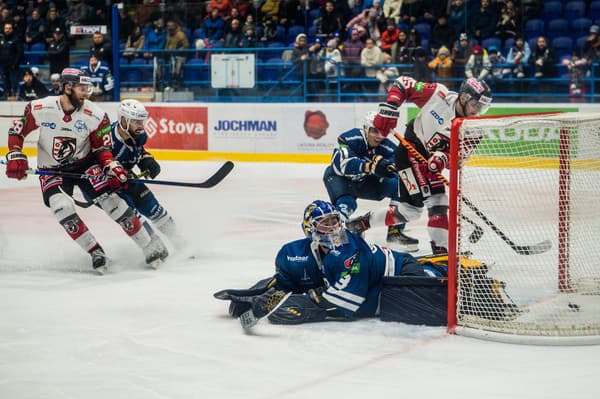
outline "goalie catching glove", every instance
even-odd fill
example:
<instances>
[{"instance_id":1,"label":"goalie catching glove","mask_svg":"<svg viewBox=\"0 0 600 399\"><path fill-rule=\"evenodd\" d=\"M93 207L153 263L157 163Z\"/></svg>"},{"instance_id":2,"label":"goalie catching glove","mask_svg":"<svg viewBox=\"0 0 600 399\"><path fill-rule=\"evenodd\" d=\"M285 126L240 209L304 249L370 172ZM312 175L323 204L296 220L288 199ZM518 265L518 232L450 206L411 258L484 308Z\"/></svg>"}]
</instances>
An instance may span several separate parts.
<instances>
[{"instance_id":1,"label":"goalie catching glove","mask_svg":"<svg viewBox=\"0 0 600 399\"><path fill-rule=\"evenodd\" d=\"M138 166L143 173L147 171L147 175L152 179L157 177L161 171L161 167L151 154L145 151L142 156L140 161L138 162Z\"/></svg>"},{"instance_id":2,"label":"goalie catching glove","mask_svg":"<svg viewBox=\"0 0 600 399\"><path fill-rule=\"evenodd\" d=\"M397 172L394 164L386 159L380 155L374 155L371 161L367 161L365 165L365 172L370 173L374 175L379 177L392 178L396 176Z\"/></svg>"},{"instance_id":3,"label":"goalie catching glove","mask_svg":"<svg viewBox=\"0 0 600 399\"><path fill-rule=\"evenodd\" d=\"M107 182L111 189L126 188L128 179L127 172L123 166L117 161L113 160L103 168L103 172L108 178Z\"/></svg>"},{"instance_id":4,"label":"goalie catching glove","mask_svg":"<svg viewBox=\"0 0 600 399\"><path fill-rule=\"evenodd\" d=\"M383 136L387 136L391 130L395 128L399 117L398 107L392 104L382 103L378 105L378 110L377 114L374 118L373 123L374 127L378 129Z\"/></svg>"},{"instance_id":5,"label":"goalie catching glove","mask_svg":"<svg viewBox=\"0 0 600 399\"><path fill-rule=\"evenodd\" d=\"M427 166L430 171L434 173L442 173L443 169L447 167L448 161L448 156L443 152L439 151L435 151L427 161Z\"/></svg>"},{"instance_id":6,"label":"goalie catching glove","mask_svg":"<svg viewBox=\"0 0 600 399\"><path fill-rule=\"evenodd\" d=\"M6 156L7 163L6 172L7 177L14 178L19 180L23 179L27 177L28 163L28 159L26 155L22 152L18 150L14 150L7 153Z\"/></svg>"}]
</instances>

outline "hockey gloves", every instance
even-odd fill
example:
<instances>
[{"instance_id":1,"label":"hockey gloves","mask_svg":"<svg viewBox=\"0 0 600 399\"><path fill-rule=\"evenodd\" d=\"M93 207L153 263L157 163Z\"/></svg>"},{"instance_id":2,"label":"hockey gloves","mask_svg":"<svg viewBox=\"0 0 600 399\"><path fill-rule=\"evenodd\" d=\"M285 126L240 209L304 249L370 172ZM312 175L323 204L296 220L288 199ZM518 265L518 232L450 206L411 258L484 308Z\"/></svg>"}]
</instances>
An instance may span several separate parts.
<instances>
[{"instance_id":1,"label":"hockey gloves","mask_svg":"<svg viewBox=\"0 0 600 399\"><path fill-rule=\"evenodd\" d=\"M433 173L441 173L448 163L448 156L443 152L439 151L435 151L427 161L427 166L429 170Z\"/></svg>"},{"instance_id":2,"label":"hockey gloves","mask_svg":"<svg viewBox=\"0 0 600 399\"><path fill-rule=\"evenodd\" d=\"M138 166L142 172L147 172L146 174L153 179L158 176L161 171L161 167L158 163L150 153L145 152L142 156L140 162L139 160Z\"/></svg>"},{"instance_id":3,"label":"hockey gloves","mask_svg":"<svg viewBox=\"0 0 600 399\"><path fill-rule=\"evenodd\" d=\"M117 161L113 161L108 164L104 167L103 172L108 178L107 182L110 188L114 190L127 187L127 172L123 166Z\"/></svg>"},{"instance_id":4,"label":"hockey gloves","mask_svg":"<svg viewBox=\"0 0 600 399\"><path fill-rule=\"evenodd\" d=\"M395 128L399 117L398 107L392 104L385 103L381 103L378 107L378 113L374 118L373 123L374 127L378 129L383 136L387 136L391 130Z\"/></svg>"},{"instance_id":5,"label":"hockey gloves","mask_svg":"<svg viewBox=\"0 0 600 399\"><path fill-rule=\"evenodd\" d=\"M394 164L386 159L380 155L375 155L372 159L365 164L365 172L373 174L379 177L392 178L396 176L397 172Z\"/></svg>"},{"instance_id":6,"label":"hockey gloves","mask_svg":"<svg viewBox=\"0 0 600 399\"><path fill-rule=\"evenodd\" d=\"M23 179L27 177L28 161L27 156L22 152L18 150L14 150L7 153L6 156L7 163L6 172L7 177L14 178L19 180Z\"/></svg>"}]
</instances>

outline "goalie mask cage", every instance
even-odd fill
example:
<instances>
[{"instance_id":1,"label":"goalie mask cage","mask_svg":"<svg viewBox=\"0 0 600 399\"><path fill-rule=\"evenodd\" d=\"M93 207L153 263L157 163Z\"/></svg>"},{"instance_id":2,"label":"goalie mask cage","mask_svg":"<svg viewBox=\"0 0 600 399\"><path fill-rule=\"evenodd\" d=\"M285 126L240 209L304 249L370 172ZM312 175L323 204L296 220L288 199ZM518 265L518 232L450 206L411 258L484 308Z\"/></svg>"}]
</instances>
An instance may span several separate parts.
<instances>
[{"instance_id":1,"label":"goalie mask cage","mask_svg":"<svg viewBox=\"0 0 600 399\"><path fill-rule=\"evenodd\" d=\"M588 113L546 113L458 119L452 125L450 160L449 265L448 332L505 342L562 345L600 344L600 115ZM482 261L479 268L457 267L473 260Z\"/></svg>"}]
</instances>

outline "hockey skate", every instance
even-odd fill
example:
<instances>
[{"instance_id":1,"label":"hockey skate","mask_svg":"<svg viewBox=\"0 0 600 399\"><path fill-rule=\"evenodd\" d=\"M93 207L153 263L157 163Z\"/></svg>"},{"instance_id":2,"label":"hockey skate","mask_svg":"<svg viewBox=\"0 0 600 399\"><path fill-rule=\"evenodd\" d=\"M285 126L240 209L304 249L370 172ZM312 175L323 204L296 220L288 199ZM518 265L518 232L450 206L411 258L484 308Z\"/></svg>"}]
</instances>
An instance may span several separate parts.
<instances>
[{"instance_id":1,"label":"hockey skate","mask_svg":"<svg viewBox=\"0 0 600 399\"><path fill-rule=\"evenodd\" d=\"M447 255L448 253L448 251L446 247L438 246L435 242L431 241L430 244L431 244L432 252L435 255Z\"/></svg>"},{"instance_id":2,"label":"hockey skate","mask_svg":"<svg viewBox=\"0 0 600 399\"><path fill-rule=\"evenodd\" d=\"M239 316L240 323L244 329L248 329L257 324L259 320L270 315L271 313L275 312L292 293L278 290L272 288L261 295L251 297L251 308Z\"/></svg>"},{"instance_id":3,"label":"hockey skate","mask_svg":"<svg viewBox=\"0 0 600 399\"><path fill-rule=\"evenodd\" d=\"M370 228L370 221L371 213L369 212L364 215L353 219L348 220L346 223L346 228L350 231L360 234L361 236L365 235L363 233Z\"/></svg>"},{"instance_id":4,"label":"hockey skate","mask_svg":"<svg viewBox=\"0 0 600 399\"><path fill-rule=\"evenodd\" d=\"M406 235L400 227L396 225L392 226L389 226L387 235L386 240L387 243L400 245L406 252L414 252L418 251L419 240L415 238Z\"/></svg>"},{"instance_id":5,"label":"hockey skate","mask_svg":"<svg viewBox=\"0 0 600 399\"><path fill-rule=\"evenodd\" d=\"M106 255L101 246L97 246L97 248L91 251L90 255L92 259L92 264L94 271L100 275L104 275L108 271Z\"/></svg>"},{"instance_id":6,"label":"hockey skate","mask_svg":"<svg viewBox=\"0 0 600 399\"><path fill-rule=\"evenodd\" d=\"M150 268L157 269L163 261L167 258L169 254L168 250L160 238L156 235L152 235L150 243L145 247L143 249L145 260Z\"/></svg>"}]
</instances>

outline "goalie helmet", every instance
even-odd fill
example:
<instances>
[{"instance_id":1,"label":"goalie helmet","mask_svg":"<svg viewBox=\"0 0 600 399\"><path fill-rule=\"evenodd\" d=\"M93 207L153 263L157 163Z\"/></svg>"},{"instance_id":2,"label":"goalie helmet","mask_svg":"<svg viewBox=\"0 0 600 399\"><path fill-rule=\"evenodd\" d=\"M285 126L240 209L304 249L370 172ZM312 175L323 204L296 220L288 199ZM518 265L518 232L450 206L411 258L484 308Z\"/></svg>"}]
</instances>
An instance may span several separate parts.
<instances>
[{"instance_id":1,"label":"goalie helmet","mask_svg":"<svg viewBox=\"0 0 600 399\"><path fill-rule=\"evenodd\" d=\"M317 200L312 202L305 208L302 226L304 232L307 237L311 237L312 241L322 246L333 249L349 242L342 221L341 215L331 203L321 200Z\"/></svg>"},{"instance_id":2,"label":"goalie helmet","mask_svg":"<svg viewBox=\"0 0 600 399\"><path fill-rule=\"evenodd\" d=\"M127 132L129 132L129 128L131 124L131 121L139 121L143 124L147 119L149 114L142 103L137 100L133 99L126 99L128 100L123 100L120 104L118 112L119 122L119 126ZM142 129L140 128L134 133L138 134L141 133Z\"/></svg>"},{"instance_id":3,"label":"goalie helmet","mask_svg":"<svg viewBox=\"0 0 600 399\"><path fill-rule=\"evenodd\" d=\"M484 114L490 107L492 100L492 93L490 88L484 80L475 78L467 78L461 85L459 92L459 97L464 94L466 98L464 105L472 101L471 105L473 105L478 111L478 115Z\"/></svg>"}]
</instances>

